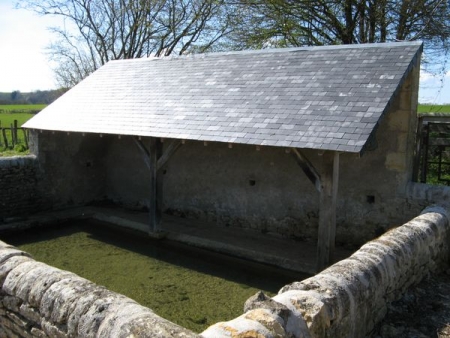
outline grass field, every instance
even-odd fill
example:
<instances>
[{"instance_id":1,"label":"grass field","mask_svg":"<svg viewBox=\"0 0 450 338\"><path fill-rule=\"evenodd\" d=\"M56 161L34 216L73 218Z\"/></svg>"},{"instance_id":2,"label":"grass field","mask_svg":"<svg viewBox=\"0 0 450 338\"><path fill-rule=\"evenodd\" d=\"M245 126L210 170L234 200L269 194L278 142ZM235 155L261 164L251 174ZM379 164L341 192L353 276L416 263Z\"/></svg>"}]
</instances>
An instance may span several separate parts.
<instances>
[{"instance_id":1,"label":"grass field","mask_svg":"<svg viewBox=\"0 0 450 338\"><path fill-rule=\"evenodd\" d=\"M10 128L16 119L20 128L28 120L35 115L34 113L43 109L47 105L40 104L36 105L0 105L0 128ZM8 142L8 147L5 146L3 134L0 135L0 157L5 156L24 155L28 153L24 137L24 134L22 130L18 130L17 136L19 144L12 148L12 140L11 131L8 129L4 131Z\"/></svg>"},{"instance_id":2,"label":"grass field","mask_svg":"<svg viewBox=\"0 0 450 338\"><path fill-rule=\"evenodd\" d=\"M14 123L14 119L18 121L18 126L20 127L21 126L32 117L34 116L34 114L26 113L12 113L14 114L8 113L0 113L0 127L8 128L12 124Z\"/></svg>"},{"instance_id":3,"label":"grass field","mask_svg":"<svg viewBox=\"0 0 450 338\"><path fill-rule=\"evenodd\" d=\"M35 112L40 111L47 106L44 104L37 104L31 105L0 105L0 127L9 127L17 119L19 127L27 121L32 117L33 117Z\"/></svg>"},{"instance_id":4,"label":"grass field","mask_svg":"<svg viewBox=\"0 0 450 338\"><path fill-rule=\"evenodd\" d=\"M419 114L424 113L449 113L450 115L450 104L444 105L437 105L423 104L419 104L418 108L418 112Z\"/></svg>"},{"instance_id":5,"label":"grass field","mask_svg":"<svg viewBox=\"0 0 450 338\"><path fill-rule=\"evenodd\" d=\"M28 104L24 105L0 105L0 111L4 110L7 111L16 111L21 110L30 111L34 111L41 110L46 107L46 104Z\"/></svg>"}]
</instances>

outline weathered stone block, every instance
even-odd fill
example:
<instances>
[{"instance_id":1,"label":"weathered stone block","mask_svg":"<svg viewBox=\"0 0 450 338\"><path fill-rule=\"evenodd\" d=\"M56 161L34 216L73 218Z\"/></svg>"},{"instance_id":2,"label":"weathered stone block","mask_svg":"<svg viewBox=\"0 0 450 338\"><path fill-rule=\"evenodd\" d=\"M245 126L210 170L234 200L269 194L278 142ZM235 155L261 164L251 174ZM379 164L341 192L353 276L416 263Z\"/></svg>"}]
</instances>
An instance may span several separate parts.
<instances>
[{"instance_id":1,"label":"weathered stone block","mask_svg":"<svg viewBox=\"0 0 450 338\"><path fill-rule=\"evenodd\" d=\"M28 306L30 305L25 304L21 304L19 309L19 313L25 318L36 325L40 323L41 317L40 313L39 313L38 309Z\"/></svg>"},{"instance_id":2,"label":"weathered stone block","mask_svg":"<svg viewBox=\"0 0 450 338\"><path fill-rule=\"evenodd\" d=\"M32 260L30 256L26 254L21 251L15 249L14 253L9 255L9 259L6 259L1 262L0 263L0 285L4 285L3 284L10 271L17 267L19 265L25 262ZM0 254L1 256L1 251Z\"/></svg>"},{"instance_id":3,"label":"weathered stone block","mask_svg":"<svg viewBox=\"0 0 450 338\"><path fill-rule=\"evenodd\" d=\"M40 262L32 261L26 261L12 269L6 278L3 284L2 290L8 294L12 295L16 295L16 289L20 287L23 279L25 279L27 272L36 268L39 267L45 266L45 264Z\"/></svg>"},{"instance_id":4,"label":"weathered stone block","mask_svg":"<svg viewBox=\"0 0 450 338\"><path fill-rule=\"evenodd\" d=\"M46 275L41 276L41 278L35 282L30 291L28 297L28 301L31 307L40 308L42 298L50 287L55 283L65 278L68 278L74 274L66 271L59 270L55 268L49 267Z\"/></svg>"},{"instance_id":5,"label":"weathered stone block","mask_svg":"<svg viewBox=\"0 0 450 338\"><path fill-rule=\"evenodd\" d=\"M20 299L14 296L3 295L2 300L3 307L9 310L17 312L19 311L19 308L22 302Z\"/></svg>"}]
</instances>

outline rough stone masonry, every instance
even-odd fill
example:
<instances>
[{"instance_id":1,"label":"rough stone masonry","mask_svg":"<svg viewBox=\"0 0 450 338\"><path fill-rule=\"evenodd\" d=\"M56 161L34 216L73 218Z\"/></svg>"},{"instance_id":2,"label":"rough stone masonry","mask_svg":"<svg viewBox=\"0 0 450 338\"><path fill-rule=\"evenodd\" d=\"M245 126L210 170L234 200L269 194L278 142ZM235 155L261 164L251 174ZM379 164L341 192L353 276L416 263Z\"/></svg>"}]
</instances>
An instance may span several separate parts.
<instances>
[{"instance_id":1,"label":"rough stone masonry","mask_svg":"<svg viewBox=\"0 0 450 338\"><path fill-rule=\"evenodd\" d=\"M213 325L202 334L204 338L236 337L365 337L386 314L388 304L397 299L411 286L416 284L431 272L435 271L438 267L447 265L449 256L449 217L447 211L440 207L431 207L424 210L422 214L405 224L364 245L350 257L337 263L313 277L283 287L277 295L270 299L260 295L246 302L247 313L231 321ZM304 329L303 321L306 321L308 329Z\"/></svg>"},{"instance_id":2,"label":"rough stone masonry","mask_svg":"<svg viewBox=\"0 0 450 338\"><path fill-rule=\"evenodd\" d=\"M4 158L0 158L0 225L3 220L21 215L27 215L37 211L42 205L42 201L39 196L37 180L37 161L36 156L31 155L29 156Z\"/></svg>"},{"instance_id":3,"label":"rough stone masonry","mask_svg":"<svg viewBox=\"0 0 450 338\"><path fill-rule=\"evenodd\" d=\"M26 253L0 241L0 282L1 286L0 297L0 337L187 337L196 337L197 335L158 316L150 309L141 306L131 299L108 290L70 272L60 270L34 260Z\"/></svg>"},{"instance_id":4,"label":"rough stone masonry","mask_svg":"<svg viewBox=\"0 0 450 338\"><path fill-rule=\"evenodd\" d=\"M285 286L271 299L260 293L246 302L244 314L234 320L215 324L202 333L200 337L209 338L232 337L236 338L255 337L363 337L386 315L387 304L396 299L410 286L417 283L440 266L448 264L449 246L449 218L447 210L441 207L430 207L411 221L362 246L355 254L308 279ZM151 310L122 295L112 292L70 272L60 270L34 260L26 253L0 241L0 336L15 337L197 337L200 336L158 316Z\"/></svg>"}]
</instances>

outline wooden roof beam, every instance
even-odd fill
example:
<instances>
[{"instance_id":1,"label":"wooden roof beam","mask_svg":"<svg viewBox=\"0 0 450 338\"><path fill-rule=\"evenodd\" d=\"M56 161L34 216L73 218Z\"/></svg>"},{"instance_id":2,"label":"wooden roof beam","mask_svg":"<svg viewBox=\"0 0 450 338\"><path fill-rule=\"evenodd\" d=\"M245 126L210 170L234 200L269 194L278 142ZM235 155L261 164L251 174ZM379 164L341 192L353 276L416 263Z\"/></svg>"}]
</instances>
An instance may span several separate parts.
<instances>
[{"instance_id":1,"label":"wooden roof beam","mask_svg":"<svg viewBox=\"0 0 450 338\"><path fill-rule=\"evenodd\" d=\"M162 154L162 155L157 161L157 170L159 171L167 162L171 157L182 145L182 144L181 140L173 140L166 148Z\"/></svg>"},{"instance_id":2,"label":"wooden roof beam","mask_svg":"<svg viewBox=\"0 0 450 338\"><path fill-rule=\"evenodd\" d=\"M314 166L300 150L296 148L291 148L292 150L292 154L297 163L311 182L312 182L316 189L320 194L321 191L321 180L320 175Z\"/></svg>"},{"instance_id":3,"label":"wooden roof beam","mask_svg":"<svg viewBox=\"0 0 450 338\"><path fill-rule=\"evenodd\" d=\"M308 178L314 185L319 194L319 222L318 233L317 260L316 266L318 272L332 264L335 248L336 220L337 197L339 177L339 152L327 151L322 152L318 155L322 160L320 173L300 150L296 148L292 148L292 153L294 158Z\"/></svg>"}]
</instances>

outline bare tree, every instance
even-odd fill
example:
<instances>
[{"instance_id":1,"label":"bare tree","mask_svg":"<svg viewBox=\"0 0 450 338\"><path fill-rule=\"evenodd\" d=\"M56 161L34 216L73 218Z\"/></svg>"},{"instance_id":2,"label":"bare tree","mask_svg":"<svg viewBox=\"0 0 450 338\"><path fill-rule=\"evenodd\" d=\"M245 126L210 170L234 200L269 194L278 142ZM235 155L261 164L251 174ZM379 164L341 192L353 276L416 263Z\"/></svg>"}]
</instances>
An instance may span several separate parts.
<instances>
[{"instance_id":1,"label":"bare tree","mask_svg":"<svg viewBox=\"0 0 450 338\"><path fill-rule=\"evenodd\" d=\"M49 56L57 66L55 70L60 84L66 87L72 86L110 60L117 59L146 57L151 55L160 56L221 50L314 45L347 44L413 40L424 40L426 60L435 60L428 65L437 64L436 70L445 71L445 65L450 49L450 0L18 0L20 5L43 15L52 15L64 18L65 26L51 28L57 38L48 48Z\"/></svg>"},{"instance_id":2,"label":"bare tree","mask_svg":"<svg viewBox=\"0 0 450 338\"><path fill-rule=\"evenodd\" d=\"M346 44L398 41L423 40L425 45L425 52L429 59L432 55L437 60L441 67L447 58L450 48L450 0L290 0L239 0L240 5L245 8L248 17L241 29L236 29L232 36L238 48L261 48L265 47Z\"/></svg>"},{"instance_id":3,"label":"bare tree","mask_svg":"<svg viewBox=\"0 0 450 338\"><path fill-rule=\"evenodd\" d=\"M102 65L111 60L155 56L165 56L175 53L201 52L210 49L213 44L230 32L231 28L228 12L223 0L57 0L19 0L19 6L32 10L42 15L60 16L64 19L64 26L50 28L57 38L48 48L48 54L57 66L55 70L57 78L61 85L67 87L73 86Z\"/></svg>"}]
</instances>

